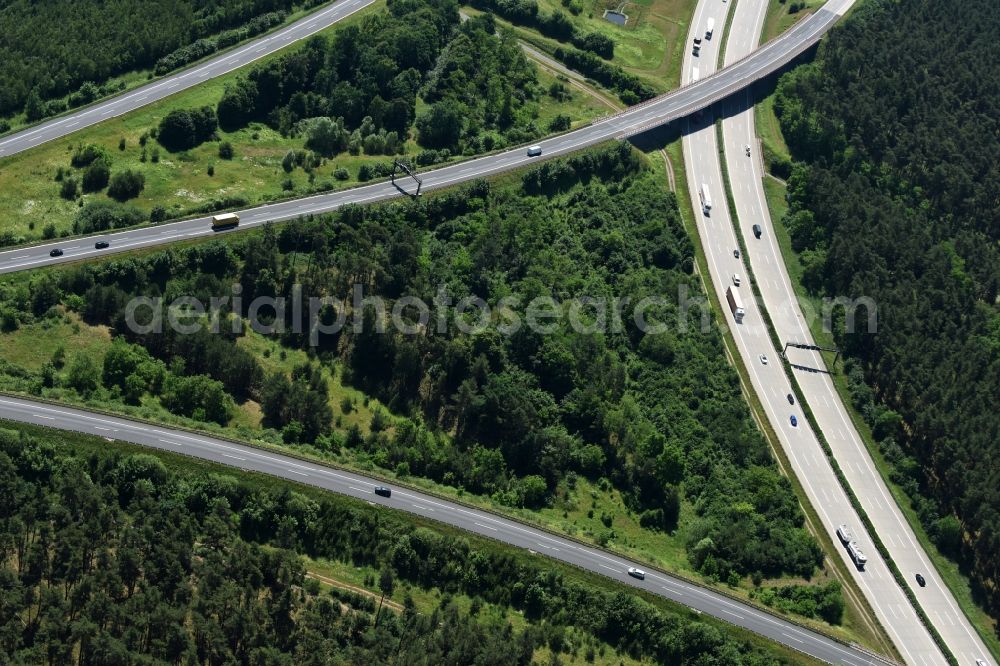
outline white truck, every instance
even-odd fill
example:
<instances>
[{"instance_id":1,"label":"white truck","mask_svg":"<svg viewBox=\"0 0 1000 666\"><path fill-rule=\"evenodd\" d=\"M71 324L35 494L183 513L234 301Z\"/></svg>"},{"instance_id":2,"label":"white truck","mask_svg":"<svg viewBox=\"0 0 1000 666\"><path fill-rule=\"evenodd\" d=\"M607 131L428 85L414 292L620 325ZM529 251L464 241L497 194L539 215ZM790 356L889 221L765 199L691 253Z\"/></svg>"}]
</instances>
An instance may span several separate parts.
<instances>
[{"instance_id":1,"label":"white truck","mask_svg":"<svg viewBox=\"0 0 1000 666\"><path fill-rule=\"evenodd\" d=\"M861 550L856 542L852 541L847 545L848 552L858 569L863 571L867 560L867 558Z\"/></svg>"},{"instance_id":2,"label":"white truck","mask_svg":"<svg viewBox=\"0 0 1000 666\"><path fill-rule=\"evenodd\" d=\"M737 323L742 323L745 312L737 289L732 286L728 286L726 294L726 297L736 322Z\"/></svg>"},{"instance_id":3,"label":"white truck","mask_svg":"<svg viewBox=\"0 0 1000 666\"><path fill-rule=\"evenodd\" d=\"M715 23L714 18L708 18L706 26L705 37L707 39L711 39L713 34L714 30Z\"/></svg>"},{"instance_id":4,"label":"white truck","mask_svg":"<svg viewBox=\"0 0 1000 666\"><path fill-rule=\"evenodd\" d=\"M853 537L849 529L846 525L842 524L837 527L836 533L842 544L846 545L853 541Z\"/></svg>"},{"instance_id":5,"label":"white truck","mask_svg":"<svg viewBox=\"0 0 1000 666\"><path fill-rule=\"evenodd\" d=\"M710 213L712 207L712 203L709 190L707 184L703 183L700 188L699 194L704 213L707 215Z\"/></svg>"}]
</instances>

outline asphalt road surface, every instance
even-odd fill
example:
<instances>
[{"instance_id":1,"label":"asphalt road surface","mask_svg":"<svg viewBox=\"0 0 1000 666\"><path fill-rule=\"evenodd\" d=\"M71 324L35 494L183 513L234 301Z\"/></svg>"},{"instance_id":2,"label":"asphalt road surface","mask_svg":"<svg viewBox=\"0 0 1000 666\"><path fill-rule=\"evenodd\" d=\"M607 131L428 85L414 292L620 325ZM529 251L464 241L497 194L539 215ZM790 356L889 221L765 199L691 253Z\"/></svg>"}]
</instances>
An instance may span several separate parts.
<instances>
[{"instance_id":1,"label":"asphalt road surface","mask_svg":"<svg viewBox=\"0 0 1000 666\"><path fill-rule=\"evenodd\" d=\"M885 664L882 660L867 653L707 589L657 571L648 570L644 581L627 575L628 567L646 568L624 558L485 511L481 511L409 489L394 489L390 498L374 495L373 488L380 483L371 478L224 440L61 406L55 406L9 397L0 397L0 419L73 431L191 456L247 471L266 473L287 480L317 487L428 518L600 574L742 627L814 657L835 664Z\"/></svg>"},{"instance_id":2,"label":"asphalt road surface","mask_svg":"<svg viewBox=\"0 0 1000 666\"><path fill-rule=\"evenodd\" d=\"M202 63L115 97L44 122L0 139L0 157L12 155L155 102L211 79L238 69L322 30L371 4L375 0L340 0L329 7L313 13L281 29L234 49L225 52Z\"/></svg>"},{"instance_id":3,"label":"asphalt road surface","mask_svg":"<svg viewBox=\"0 0 1000 666\"><path fill-rule=\"evenodd\" d=\"M814 371L827 369L823 359L817 352L790 349L788 355L800 387L843 472L894 561L906 577L919 603L960 664L974 665L977 658L991 663L987 649L920 545L873 463L828 374ZM759 160L754 123L754 109L743 99L727 103L723 124L725 157L741 232L763 300L782 342L814 343L790 282L774 232L763 188L763 166ZM734 30L726 54L726 60L751 52L756 46L755 34ZM891 623L883 616L892 615L893 626L898 609L886 598L880 596L872 602L886 627ZM754 223L760 224L764 233L758 241L750 229ZM785 399L772 385L770 399L779 404ZM751 11L746 0L741 0L736 13ZM915 584L916 573L921 573L926 580L926 588ZM860 535L861 526L851 514L855 532ZM803 447L803 442L796 439L795 448ZM746 155L746 146L752 147L750 156ZM764 0L752 0L762 6ZM865 549L870 554L874 546Z\"/></svg>"},{"instance_id":4,"label":"asphalt road surface","mask_svg":"<svg viewBox=\"0 0 1000 666\"><path fill-rule=\"evenodd\" d=\"M723 313L748 372L753 387L797 477L835 545L840 543L834 531L841 522L849 525L868 561L864 571L860 571L843 548L837 549L854 579L871 605L890 638L907 663L925 666L945 664L945 659L872 544L807 421L799 410L786 401L792 389L771 343L766 326L752 294L742 260L734 257L734 249L739 248L728 207L719 160L715 119L709 113L693 124L682 139L689 188L713 286L723 306ZM757 13L765 10L763 0L741 0L736 7L740 15L734 20L727 52L759 34L759 28L753 32ZM681 76L690 78L695 61L703 74L713 70L718 57L718 43L714 40L703 42L701 55L696 59L689 53ZM709 15L714 16L717 25L723 25L728 4L703 0L698 9L706 14L698 19L703 26ZM726 291L730 285L740 293L745 313L742 324L737 324L727 306ZM707 215L699 205L701 187L709 191L713 206ZM797 415L797 426L790 425L792 414ZM741 284L736 288L734 276L740 277ZM740 219L742 225L752 224L750 220Z\"/></svg>"},{"instance_id":5,"label":"asphalt road surface","mask_svg":"<svg viewBox=\"0 0 1000 666\"><path fill-rule=\"evenodd\" d=\"M841 16L824 8L746 58L715 75L574 131L541 141L544 157L565 155L607 140L626 136L679 119L737 92L750 83L768 75L817 42ZM111 243L107 250L95 250L94 238L66 240L0 252L0 274L57 263L91 258L95 256L212 235L209 217L107 234L104 238ZM390 183L382 182L367 186L239 211L242 229L255 227L269 221L285 220L312 213L328 212L350 203L367 203L403 195ZM527 157L523 147L467 161L423 173L423 192L512 170L538 159ZM344 0L343 6L358 9L362 0ZM50 257L50 250L60 248L65 253L60 257ZM415 184L401 181L401 185L413 190Z\"/></svg>"}]
</instances>

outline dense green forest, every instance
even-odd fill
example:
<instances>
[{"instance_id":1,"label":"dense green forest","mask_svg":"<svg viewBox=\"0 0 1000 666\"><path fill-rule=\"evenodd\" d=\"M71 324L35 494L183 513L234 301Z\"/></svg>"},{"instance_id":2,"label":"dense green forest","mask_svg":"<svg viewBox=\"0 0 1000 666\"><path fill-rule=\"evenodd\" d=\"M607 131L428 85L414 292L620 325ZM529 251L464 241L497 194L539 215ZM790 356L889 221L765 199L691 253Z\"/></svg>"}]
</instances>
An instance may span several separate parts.
<instances>
[{"instance_id":1,"label":"dense green forest","mask_svg":"<svg viewBox=\"0 0 1000 666\"><path fill-rule=\"evenodd\" d=\"M817 60L781 78L775 105L787 140L798 161L789 185L790 210L785 220L804 265L806 287L821 295L874 298L878 307L878 334L834 332L851 359L846 365L856 406L869 423L898 483L909 493L926 528L943 552L958 560L974 582L974 592L995 618L1000 618L1000 413L996 408L1000 392L1000 94L1000 16L993 1L908 0L867 2L821 47Z\"/></svg>"},{"instance_id":2,"label":"dense green forest","mask_svg":"<svg viewBox=\"0 0 1000 666\"><path fill-rule=\"evenodd\" d=\"M675 200L625 142L535 167L504 187L481 181L451 192L376 207L352 207L314 221L300 221L221 241L45 272L0 290L0 318L5 331L77 311L89 325L108 326L117 339L97 362L87 353L52 358L38 373L5 363L11 387L32 392L66 391L134 404L154 401L176 414L226 425L237 402L259 402L264 426L279 431L286 443L362 452L382 468L428 478L517 507L539 507L579 475L618 488L644 528L674 531L685 503L691 507L685 526L689 562L706 575L728 581L750 575L809 577L822 562L821 548L803 527L803 517L788 481L780 475L743 402L736 373L727 365L718 331L701 327L698 308L681 313L676 293L702 294ZM621 330L576 331L566 316L546 335L524 326L510 336L491 326L475 332L428 324L416 334L376 330L373 308L359 310L360 332L351 325L311 342L306 309L285 308L285 348L309 350L312 359L287 372L265 373L254 355L241 348L228 322L219 333L134 333L125 323L125 303L136 295L208 299L229 294L239 284L241 316L256 296L293 296L296 283L306 295L350 299L355 284L392 302L413 295L431 306L430 322L451 318L451 310L434 302L441 286L456 300L472 294L495 306L502 297L518 297L509 307L524 321L527 304L536 297L625 297ZM329 403L326 370L335 364L339 377L405 417L394 423L378 417L367 434L356 428L338 428ZM666 333L645 335L633 322L633 309L646 296L667 298L654 317L675 325ZM319 321L336 316L328 307Z\"/></svg>"},{"instance_id":3,"label":"dense green forest","mask_svg":"<svg viewBox=\"0 0 1000 666\"><path fill-rule=\"evenodd\" d=\"M84 664L176 663L289 665L294 664L530 664L537 648L547 645L554 656L576 649L565 640L568 626L591 636L588 661L593 661L593 645L608 644L633 657L673 664L777 665L779 656L727 635L712 624L647 603L634 594L593 586L545 567L544 562L492 544L409 523L401 516L318 491L299 492L283 482L257 483L180 463L169 466L153 455L110 450L100 440L31 429L32 434L0 428L0 650L11 663ZM323 594L316 580L307 580L301 554L377 569L383 594L400 584L444 592L438 609L419 614L408 596L401 612L376 611L347 594ZM529 623L521 630L462 611L448 599L457 593L521 612Z\"/></svg>"},{"instance_id":4,"label":"dense green forest","mask_svg":"<svg viewBox=\"0 0 1000 666\"><path fill-rule=\"evenodd\" d=\"M342 152L376 154L400 152L415 120L418 142L426 148L474 154L537 138L539 131L528 114L527 103L540 96L534 71L511 34L497 35L491 16L477 17L461 24L455 0L391 0L387 11L340 29L330 41L314 37L305 48L256 67L227 89L217 107L218 123L229 131L256 120L266 122L284 134L293 133L306 136L306 147L327 158ZM418 117L416 108L418 94L428 106Z\"/></svg>"},{"instance_id":5,"label":"dense green forest","mask_svg":"<svg viewBox=\"0 0 1000 666\"><path fill-rule=\"evenodd\" d=\"M29 121L66 109L66 100L46 102L73 93L68 102L74 105L86 103L109 91L100 88L108 78L131 71L156 66L159 74L281 23L293 6L314 6L320 1L263 0L170 0L166 2L77 0L48 0L44 2L25 0L1 0L0 6L0 79L0 117L24 110Z\"/></svg>"}]
</instances>

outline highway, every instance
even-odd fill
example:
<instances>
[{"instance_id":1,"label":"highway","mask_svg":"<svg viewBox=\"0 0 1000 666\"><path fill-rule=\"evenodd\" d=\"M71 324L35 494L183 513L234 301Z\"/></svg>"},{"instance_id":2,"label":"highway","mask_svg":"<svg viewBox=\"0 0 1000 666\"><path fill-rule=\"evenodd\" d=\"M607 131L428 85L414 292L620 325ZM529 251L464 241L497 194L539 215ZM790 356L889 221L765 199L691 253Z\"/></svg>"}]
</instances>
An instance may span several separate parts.
<instances>
[{"instance_id":1,"label":"highway","mask_svg":"<svg viewBox=\"0 0 1000 666\"><path fill-rule=\"evenodd\" d=\"M233 71L319 32L339 21L372 4L375 0L339 0L331 6L309 14L296 22L237 48L226 51L199 64L122 94L38 124L0 139L0 157L13 155L155 102L209 80Z\"/></svg>"},{"instance_id":2,"label":"highway","mask_svg":"<svg viewBox=\"0 0 1000 666\"><path fill-rule=\"evenodd\" d=\"M844 474L893 559L905 576L919 603L960 664L975 664L976 658L992 663L988 650L921 547L871 459L828 374L801 369L827 370L823 358L816 352L790 349L788 354L798 383ZM763 168L757 148L754 111L749 99L728 102L723 121L725 157L741 232L759 289L781 342L814 343L791 284L774 232L763 188ZM751 51L757 45L735 32L726 53L726 61ZM759 240L754 237L750 226L760 223L763 233ZM915 584L915 573L920 573L926 578L926 588ZM738 13L747 8L746 0L739 0ZM750 158L744 153L747 145L752 147ZM861 525L854 523L855 533L860 533Z\"/></svg>"},{"instance_id":3,"label":"highway","mask_svg":"<svg viewBox=\"0 0 1000 666\"><path fill-rule=\"evenodd\" d=\"M830 532L841 522L849 522L869 558L868 570L854 575L908 662L918 664L943 663L943 659L906 600L865 535L804 417L794 429L788 424L789 405L781 403L790 391L753 300L745 297L747 308L746 324L732 328L755 385L794 469ZM817 42L851 5L854 0L834 0L777 39L751 53L752 45L741 51L734 41L754 24L753 44L760 26L742 18L735 23L727 57L727 68L709 77L722 33L727 3L711 3L719 14L713 43L703 48L699 81L578 130L540 142L546 157L564 155L610 139L626 137L661 124L684 118L740 91L747 85L771 73ZM322 29L369 4L372 0L344 0L268 37L214 59L202 65L111 100L0 140L0 156L13 154L147 104L238 67ZM706 127L684 138L693 201L698 201L697 186L704 180L710 184L716 204L711 218L699 217L699 230L706 245L714 286L725 304L725 283L742 265L731 256L737 244L728 217L717 156L714 127L708 119ZM108 250L94 250L93 239L69 239L38 246L17 248L0 253L0 274L211 235L208 217L103 235L112 244ZM367 203L402 196L392 184L382 183L239 211L242 229L309 214L331 211L345 205ZM422 173L424 192L522 167L532 161L520 148ZM855 440L864 457L854 472L862 482L853 489L870 502L888 504L886 515L898 512L844 414L831 411L841 422L832 424L834 433L850 433L843 441ZM76 430L88 425L87 433L96 431L88 419L106 422L110 419L64 409L57 410L73 417L38 416L51 408L21 404L18 411L5 399L0 416ZM929 564L920 570L929 578L928 591L945 590L944 601L927 609L935 622L967 623ZM166 429L133 425L125 429L131 437L142 439L138 433L156 430L161 447L194 446L183 439L200 440L205 448L210 439L179 434L163 439ZM900 543L908 539L919 566L926 557L901 517ZM838 663L841 658L823 646L825 657L813 652L821 644L806 640L809 653ZM764 3L759 0L742 0L736 9L740 16ZM759 632L800 649L795 639ZM228 457L218 446L236 446L217 442L210 447L216 457ZM767 259L750 255L759 278L765 273L758 263ZM471 530L498 538L496 526ZM714 615L733 622L732 613L715 607ZM765 366L756 361L758 353L768 353L772 364ZM532 530L511 522L510 535ZM117 432L114 437L156 447L153 441L136 441ZM807 341L806 335L789 337L779 327L781 338ZM57 247L65 251L62 257L49 257L49 251ZM691 81L690 62L685 64L684 81ZM808 373L808 378L829 381L824 374ZM774 254L778 272L785 274L779 255ZM833 446L834 440L822 418L820 422ZM815 386L803 384L803 390L812 397ZM320 471L316 473L325 480L334 472ZM964 659L972 652L956 651ZM748 227L750 215L740 217ZM842 465L851 479L850 465ZM809 401L820 418L814 399ZM977 658L986 658L984 647ZM769 222L764 233L771 237ZM840 405L833 391L834 404ZM119 425L129 423L116 418Z\"/></svg>"},{"instance_id":4,"label":"highway","mask_svg":"<svg viewBox=\"0 0 1000 666\"><path fill-rule=\"evenodd\" d=\"M822 449L818 439L801 412L786 400L792 389L772 345L765 323L752 294L743 262L733 255L738 246L727 202L719 159L715 119L706 113L704 118L685 132L682 140L688 184L698 229L706 255L711 282L723 306L723 313L756 393L797 478L835 546L841 544L834 531L840 523L847 523L869 561L863 571L858 569L844 548L837 548L853 578L868 600L893 643L908 664L923 666L945 664L946 660L871 542ZM739 0L726 53L727 58L737 58L741 49L751 48L758 38L766 6L765 0ZM696 58L689 52L681 77L690 77L696 62L702 73L713 70L718 58L718 47L714 39L703 43L701 56ZM726 290L731 285L740 292L746 313L741 324L737 324L727 306ZM702 0L718 26L725 25L726 4ZM699 191L704 183L713 202L709 215L701 211ZM791 424L791 415L797 415L797 426ZM701 26L708 19L707 15L699 17ZM740 277L740 287L735 286L734 276ZM740 223L745 226L753 222L741 218ZM760 357L763 353L767 359L766 365Z\"/></svg>"},{"instance_id":5,"label":"highway","mask_svg":"<svg viewBox=\"0 0 1000 666\"><path fill-rule=\"evenodd\" d=\"M610 139L622 138L659 125L679 119L736 93L749 84L775 71L817 42L841 16L836 12L823 9L817 12L784 34L740 61L714 75L571 132L540 141L545 157L565 155ZM111 247L98 251L93 246L93 239L66 239L41 245L17 248L0 253L0 274L108 254L212 235L208 217L104 235ZM329 212L349 203L367 203L403 195L387 181L366 186L238 211L241 218L240 229L252 228L268 221L285 220L312 213ZM528 158L523 147L439 168L422 174L424 192L515 169L539 158ZM344 0L330 9L340 6L360 8L363 0ZM50 257L49 252L58 247L65 252L61 257Z\"/></svg>"},{"instance_id":6,"label":"highway","mask_svg":"<svg viewBox=\"0 0 1000 666\"><path fill-rule=\"evenodd\" d=\"M377 482L371 478L253 447L192 433L74 409L0 396L0 418L19 423L29 423L129 442L154 449L187 455L247 471L259 472L368 501L375 504L421 516L582 568L729 622L829 663L856 665L886 663L867 653L715 592L661 572L646 569L645 580L634 579L627 574L628 567L645 567L624 558L501 516L409 489L393 489L390 499L375 495L373 489ZM0 422L0 428L17 424Z\"/></svg>"}]
</instances>

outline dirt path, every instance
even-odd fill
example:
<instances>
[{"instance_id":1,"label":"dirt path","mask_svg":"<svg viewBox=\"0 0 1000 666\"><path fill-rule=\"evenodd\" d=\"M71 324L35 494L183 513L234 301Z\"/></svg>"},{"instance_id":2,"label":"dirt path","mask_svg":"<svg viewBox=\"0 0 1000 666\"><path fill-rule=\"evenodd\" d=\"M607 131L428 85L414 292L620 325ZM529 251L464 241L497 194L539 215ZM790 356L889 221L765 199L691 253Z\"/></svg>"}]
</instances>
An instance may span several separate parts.
<instances>
[{"instance_id":1,"label":"dirt path","mask_svg":"<svg viewBox=\"0 0 1000 666\"><path fill-rule=\"evenodd\" d=\"M377 601L381 595L361 587L356 586L324 576L307 570L306 576L336 588L348 590L374 599ZM402 605L396 602L387 599L382 603L385 607L390 608L401 613L404 609Z\"/></svg>"}]
</instances>

